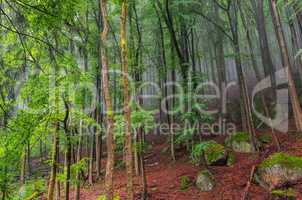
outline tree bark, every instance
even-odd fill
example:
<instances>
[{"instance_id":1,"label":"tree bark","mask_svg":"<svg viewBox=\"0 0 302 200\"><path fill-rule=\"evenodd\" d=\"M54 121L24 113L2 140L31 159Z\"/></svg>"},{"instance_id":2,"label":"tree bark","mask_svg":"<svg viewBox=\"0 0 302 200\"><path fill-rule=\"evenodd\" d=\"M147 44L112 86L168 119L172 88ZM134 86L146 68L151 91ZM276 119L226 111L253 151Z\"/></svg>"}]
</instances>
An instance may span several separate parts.
<instances>
[{"instance_id":1,"label":"tree bark","mask_svg":"<svg viewBox=\"0 0 302 200\"><path fill-rule=\"evenodd\" d=\"M216 53L216 62L218 75L218 79L220 92L224 91L224 88L226 84L226 68L224 52L224 45L223 43L224 39L223 34L220 30L216 29L215 51ZM224 101L227 100L223 98L223 94L221 97L219 109L219 113L221 120L225 117L225 114L226 110L224 110ZM218 6L215 4L215 18L218 24L221 25L222 23L221 16L220 18Z\"/></svg>"},{"instance_id":2,"label":"tree bark","mask_svg":"<svg viewBox=\"0 0 302 200\"><path fill-rule=\"evenodd\" d=\"M53 138L52 151L52 159L51 172L49 184L48 191L48 195L47 200L53 200L54 198L54 190L56 181L57 169L57 154L59 147L59 137L58 133L59 129L59 125L60 124L56 123L56 126Z\"/></svg>"},{"instance_id":3,"label":"tree bark","mask_svg":"<svg viewBox=\"0 0 302 200\"><path fill-rule=\"evenodd\" d=\"M95 136L93 135L92 134L89 138L91 139L87 141L90 143L89 161L89 167L88 182L91 185L93 185L93 172L94 156L94 150Z\"/></svg>"},{"instance_id":4,"label":"tree bark","mask_svg":"<svg viewBox=\"0 0 302 200\"><path fill-rule=\"evenodd\" d=\"M108 200L112 200L114 196L113 185L114 158L114 148L115 150L113 134L114 128L114 117L111 98L109 88L109 73L108 50L108 41L109 22L108 17L107 0L100 0L101 5L101 9L103 24L103 31L101 35L102 47L102 62L103 66L102 71L103 91L104 95L106 111L107 131L107 159L106 170L105 181L106 195Z\"/></svg>"},{"instance_id":5,"label":"tree bark","mask_svg":"<svg viewBox=\"0 0 302 200\"><path fill-rule=\"evenodd\" d=\"M54 125L55 125L55 130L53 136L52 152L51 165L51 170L50 179L49 183L48 190L47 200L53 200L54 198L54 192L56 180L58 166L57 166L59 150L59 136L60 122L57 120ZM59 91L59 86L57 81L55 81L54 86L54 102L55 112L57 115L60 111L59 110L59 100L60 96ZM52 63L53 61L54 69L54 77L52 77L56 80L59 71L59 67L56 62L55 59L55 54L52 49L51 51L50 49L50 56ZM58 49L58 45L57 36L55 32L54 36L56 49Z\"/></svg>"},{"instance_id":6,"label":"tree bark","mask_svg":"<svg viewBox=\"0 0 302 200\"><path fill-rule=\"evenodd\" d=\"M66 137L66 143L67 147L65 155L65 174L66 178L65 183L65 200L69 200L70 185L71 171L71 138L68 125L69 115L69 107L68 102L65 101L65 112L64 125L64 129Z\"/></svg>"},{"instance_id":7,"label":"tree bark","mask_svg":"<svg viewBox=\"0 0 302 200\"><path fill-rule=\"evenodd\" d=\"M126 28L128 12L128 2L127 0L123 0L122 3L121 21L120 28L120 33L121 39L120 43L121 47L122 67L123 77L123 90L124 104L123 111L124 109L125 129L125 145L126 157L127 189L127 199L130 200L134 199L133 188L133 161L132 146L131 113L131 109L129 89L129 82L128 63L128 53Z\"/></svg>"},{"instance_id":8,"label":"tree bark","mask_svg":"<svg viewBox=\"0 0 302 200\"><path fill-rule=\"evenodd\" d=\"M77 165L81 160L82 145L83 133L83 122L84 121L80 120L79 128L78 141L77 151L76 160ZM76 173L76 177L75 200L80 200L80 190L81 178L81 174L79 169L77 169Z\"/></svg>"}]
</instances>

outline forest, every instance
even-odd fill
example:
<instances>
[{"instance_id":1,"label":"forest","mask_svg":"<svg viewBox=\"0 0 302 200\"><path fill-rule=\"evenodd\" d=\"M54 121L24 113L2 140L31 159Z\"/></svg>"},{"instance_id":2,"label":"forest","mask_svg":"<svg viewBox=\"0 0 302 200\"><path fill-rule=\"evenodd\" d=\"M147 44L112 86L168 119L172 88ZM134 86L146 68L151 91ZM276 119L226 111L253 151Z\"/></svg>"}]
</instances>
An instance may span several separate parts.
<instances>
[{"instance_id":1,"label":"forest","mask_svg":"<svg viewBox=\"0 0 302 200\"><path fill-rule=\"evenodd\" d=\"M0 200L259 200L302 200L302 0L0 0Z\"/></svg>"}]
</instances>

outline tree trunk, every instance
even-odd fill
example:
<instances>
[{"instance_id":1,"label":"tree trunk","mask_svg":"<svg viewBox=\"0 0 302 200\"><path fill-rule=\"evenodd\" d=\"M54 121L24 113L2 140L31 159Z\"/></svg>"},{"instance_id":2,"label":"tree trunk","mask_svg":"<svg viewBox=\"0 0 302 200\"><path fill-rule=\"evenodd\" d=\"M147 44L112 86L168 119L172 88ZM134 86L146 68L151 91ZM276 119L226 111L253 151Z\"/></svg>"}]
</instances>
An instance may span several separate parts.
<instances>
[{"instance_id":1,"label":"tree trunk","mask_svg":"<svg viewBox=\"0 0 302 200\"><path fill-rule=\"evenodd\" d=\"M107 160L106 169L105 184L107 196L107 200L112 200L114 196L113 185L114 158L114 148L115 150L113 134L114 128L114 117L112 105L112 101L110 96L109 85L109 72L108 55L107 57L108 51L108 41L109 21L108 17L107 0L100 0L103 23L103 31L101 36L102 46L102 62L103 66L102 71L103 91L104 95L106 109L107 121Z\"/></svg>"},{"instance_id":2,"label":"tree trunk","mask_svg":"<svg viewBox=\"0 0 302 200\"><path fill-rule=\"evenodd\" d=\"M76 163L78 164L81 160L82 143L83 133L82 134L83 128L83 122L84 121L80 120L79 129L78 142L77 153L76 157L77 161ZM77 169L76 174L76 183L75 200L80 200L80 190L81 178L81 174L79 169Z\"/></svg>"},{"instance_id":3,"label":"tree trunk","mask_svg":"<svg viewBox=\"0 0 302 200\"><path fill-rule=\"evenodd\" d=\"M170 151L172 160L174 161L176 160L175 151L175 144L174 146L175 140L175 132L174 127L171 127L170 128ZM175 56L174 49L175 48L171 47L171 56L172 66L175 66ZM171 74L172 83L176 83L176 73L175 69L172 69ZM176 88L174 84L172 87L172 95L175 95L176 93ZM176 100L172 99L172 103L171 108L172 106L173 110L176 105L175 106L175 101ZM171 126L171 124L174 124L174 115L171 115L171 123L170 126Z\"/></svg>"},{"instance_id":4,"label":"tree trunk","mask_svg":"<svg viewBox=\"0 0 302 200\"><path fill-rule=\"evenodd\" d=\"M96 147L95 149L96 153L96 167L95 165L96 171L96 178L99 179L101 175L101 169L102 149L102 135L101 130L103 118L102 115L102 87L102 82L101 78L102 66L101 60L102 56L101 45L101 38L98 38L98 58L99 56L98 63L96 79L97 94L96 95L96 104L95 117L96 121L100 127L101 128L96 128L96 137L95 135ZM101 4L98 4L98 14L97 23L98 31L101 35L102 27L102 23L101 8Z\"/></svg>"},{"instance_id":5,"label":"tree trunk","mask_svg":"<svg viewBox=\"0 0 302 200\"><path fill-rule=\"evenodd\" d=\"M65 200L69 200L70 185L71 171L71 138L68 126L69 114L69 107L68 102L65 101L65 110L66 108L64 122L64 127L66 138L66 144L67 148L65 154L65 174L66 178L65 183Z\"/></svg>"},{"instance_id":6,"label":"tree trunk","mask_svg":"<svg viewBox=\"0 0 302 200\"><path fill-rule=\"evenodd\" d=\"M96 136L92 135L90 137L90 145L89 160L89 167L88 182L91 185L93 185L93 172L94 156L94 141L95 137ZM89 140L88 141L89 143Z\"/></svg>"},{"instance_id":7,"label":"tree trunk","mask_svg":"<svg viewBox=\"0 0 302 200\"><path fill-rule=\"evenodd\" d=\"M238 1L231 3L231 7L232 9L227 13L231 29L233 47L235 55L235 61L238 80L240 92L242 108L242 112L244 116L243 120L245 121L247 130L250 135L250 138L252 142L253 146L255 150L258 150L255 137L255 132L252 118L252 114L251 105L247 88L246 82L242 68L241 53L240 47L239 44L238 23Z\"/></svg>"},{"instance_id":8,"label":"tree trunk","mask_svg":"<svg viewBox=\"0 0 302 200\"><path fill-rule=\"evenodd\" d=\"M20 184L23 185L25 184L26 164L26 152L24 149L22 155L21 159L22 163L21 161L21 165L20 180Z\"/></svg>"},{"instance_id":9,"label":"tree trunk","mask_svg":"<svg viewBox=\"0 0 302 200\"><path fill-rule=\"evenodd\" d=\"M120 35L121 39L120 43L121 47L122 67L123 77L123 90L124 104L123 111L124 109L125 127L125 142L126 160L127 182L127 199L130 200L134 199L133 188L133 157L132 150L131 117L131 107L129 90L128 57L128 52L126 28L128 12L128 2L127 0L123 0L122 2L122 6L120 30Z\"/></svg>"},{"instance_id":10,"label":"tree trunk","mask_svg":"<svg viewBox=\"0 0 302 200\"><path fill-rule=\"evenodd\" d=\"M139 139L141 149L140 150L140 155L139 157L140 163L141 181L143 190L142 191L142 200L146 200L148 199L147 182L145 170L144 155L144 143L143 136L144 134L142 126L139 130L138 137L139 135L138 141Z\"/></svg>"},{"instance_id":11,"label":"tree trunk","mask_svg":"<svg viewBox=\"0 0 302 200\"><path fill-rule=\"evenodd\" d=\"M57 169L57 158L59 146L59 132L58 134L59 129L59 125L60 124L56 123L56 129L54 133L53 139L52 152L52 157L51 161L52 161L51 169L50 182L49 180L48 195L47 200L53 200L54 198L54 190L56 181Z\"/></svg>"},{"instance_id":12,"label":"tree trunk","mask_svg":"<svg viewBox=\"0 0 302 200\"><path fill-rule=\"evenodd\" d=\"M224 52L224 47L223 43L224 39L223 34L220 30L216 29L216 36L215 47L216 57L216 61L218 76L218 80L220 92L224 91L224 88L226 84L226 77L225 73L226 69L225 59ZM223 98L223 95L222 95L220 100L219 111L221 113L219 113L221 120L225 117L226 109L225 111L224 105L224 101L227 100ZM215 18L218 24L221 25L222 23L221 18L219 14L218 6L215 3Z\"/></svg>"},{"instance_id":13,"label":"tree trunk","mask_svg":"<svg viewBox=\"0 0 302 200\"><path fill-rule=\"evenodd\" d=\"M61 194L61 191L60 182L57 178L56 183L56 193L55 197L56 195L55 199L57 200L61 200L61 196L60 198Z\"/></svg>"}]
</instances>

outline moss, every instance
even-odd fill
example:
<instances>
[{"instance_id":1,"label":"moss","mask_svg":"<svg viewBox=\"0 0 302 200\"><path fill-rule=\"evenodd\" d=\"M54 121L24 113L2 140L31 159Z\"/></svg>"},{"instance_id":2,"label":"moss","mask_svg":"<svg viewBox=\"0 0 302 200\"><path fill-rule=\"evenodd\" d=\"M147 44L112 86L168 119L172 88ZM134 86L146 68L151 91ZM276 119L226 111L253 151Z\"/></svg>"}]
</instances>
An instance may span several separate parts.
<instances>
[{"instance_id":1,"label":"moss","mask_svg":"<svg viewBox=\"0 0 302 200\"><path fill-rule=\"evenodd\" d=\"M271 143L272 141L272 136L267 134L265 135L263 135L258 138L260 142L265 143Z\"/></svg>"},{"instance_id":2,"label":"moss","mask_svg":"<svg viewBox=\"0 0 302 200\"><path fill-rule=\"evenodd\" d=\"M187 190L189 188L190 184L190 178L187 176L183 176L181 177L180 178L180 190L183 191Z\"/></svg>"},{"instance_id":3,"label":"moss","mask_svg":"<svg viewBox=\"0 0 302 200\"><path fill-rule=\"evenodd\" d=\"M126 166L125 162L123 161L125 160L117 160L115 163L115 168L118 169L124 169Z\"/></svg>"},{"instance_id":4,"label":"moss","mask_svg":"<svg viewBox=\"0 0 302 200\"><path fill-rule=\"evenodd\" d=\"M235 164L236 161L236 157L234 153L232 152L230 153L229 153L227 161L227 166L231 166Z\"/></svg>"},{"instance_id":5,"label":"moss","mask_svg":"<svg viewBox=\"0 0 302 200\"><path fill-rule=\"evenodd\" d=\"M99 200L107 200L107 197L104 195L100 196L96 199ZM114 200L121 200L120 196L119 195L115 195L113 199Z\"/></svg>"},{"instance_id":6,"label":"moss","mask_svg":"<svg viewBox=\"0 0 302 200\"><path fill-rule=\"evenodd\" d=\"M227 142L229 143L236 142L240 143L241 142L250 142L250 137L248 133L244 132L238 132L234 134L227 138Z\"/></svg>"},{"instance_id":7,"label":"moss","mask_svg":"<svg viewBox=\"0 0 302 200\"><path fill-rule=\"evenodd\" d=\"M205 158L208 164L212 164L212 163L217 161L221 158L226 154L224 146L215 142L216 141L209 141L204 150Z\"/></svg>"},{"instance_id":8,"label":"moss","mask_svg":"<svg viewBox=\"0 0 302 200\"><path fill-rule=\"evenodd\" d=\"M225 145L231 148L236 152L246 153L250 153L254 151L255 150L253 146L251 141L250 140L250 136L248 133L242 132L238 132L235 134L231 135L228 137L227 137L225 141Z\"/></svg>"},{"instance_id":9,"label":"moss","mask_svg":"<svg viewBox=\"0 0 302 200\"><path fill-rule=\"evenodd\" d=\"M199 172L198 176L201 176L212 177L212 175L209 170L204 170L200 172Z\"/></svg>"},{"instance_id":10,"label":"moss","mask_svg":"<svg viewBox=\"0 0 302 200\"><path fill-rule=\"evenodd\" d=\"M294 189L290 188L289 189L281 190L274 190L270 193L274 196L279 197L287 197L293 199L295 199L296 195L296 193Z\"/></svg>"},{"instance_id":11,"label":"moss","mask_svg":"<svg viewBox=\"0 0 302 200\"><path fill-rule=\"evenodd\" d=\"M302 170L302 158L300 157L294 156L284 153L275 153L261 163L259 166L260 170L262 168L268 168L277 165L279 165L290 168L301 168Z\"/></svg>"}]
</instances>

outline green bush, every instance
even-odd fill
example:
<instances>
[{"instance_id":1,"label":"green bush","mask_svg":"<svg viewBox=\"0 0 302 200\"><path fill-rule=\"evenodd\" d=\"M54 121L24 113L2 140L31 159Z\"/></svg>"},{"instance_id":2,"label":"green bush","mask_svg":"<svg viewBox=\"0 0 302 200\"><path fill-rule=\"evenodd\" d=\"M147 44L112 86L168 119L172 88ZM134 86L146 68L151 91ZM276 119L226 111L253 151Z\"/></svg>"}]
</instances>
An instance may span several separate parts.
<instances>
[{"instance_id":1,"label":"green bush","mask_svg":"<svg viewBox=\"0 0 302 200\"><path fill-rule=\"evenodd\" d=\"M181 177L180 178L180 190L183 191L187 190L189 188L190 184L190 178L187 176L183 176Z\"/></svg>"}]
</instances>

